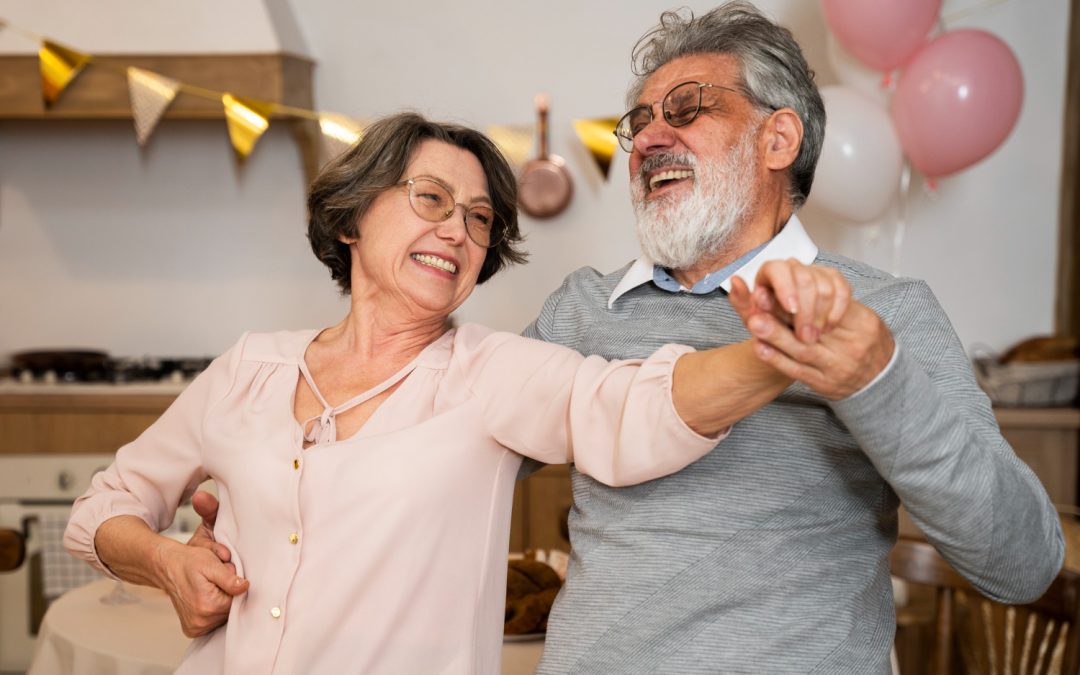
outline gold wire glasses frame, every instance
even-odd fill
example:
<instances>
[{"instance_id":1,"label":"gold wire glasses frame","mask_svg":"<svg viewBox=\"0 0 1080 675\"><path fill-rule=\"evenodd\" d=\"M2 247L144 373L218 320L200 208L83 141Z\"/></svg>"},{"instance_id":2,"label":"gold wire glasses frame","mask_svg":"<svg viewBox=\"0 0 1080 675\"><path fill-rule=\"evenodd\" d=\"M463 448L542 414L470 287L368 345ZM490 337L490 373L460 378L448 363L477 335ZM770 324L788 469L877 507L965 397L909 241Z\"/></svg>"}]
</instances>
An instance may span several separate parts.
<instances>
[{"instance_id":1,"label":"gold wire glasses frame","mask_svg":"<svg viewBox=\"0 0 1080 675\"><path fill-rule=\"evenodd\" d=\"M681 127L690 124L702 110L702 93L704 89L711 88L719 89L741 94L742 92L734 88L702 82L688 81L677 85L667 92L661 101L662 116L671 127ZM643 129L654 120L653 105L641 105L627 112L619 121L614 131L620 146L625 152L633 151L633 139Z\"/></svg>"},{"instance_id":2,"label":"gold wire glasses frame","mask_svg":"<svg viewBox=\"0 0 1080 675\"><path fill-rule=\"evenodd\" d=\"M502 242L502 231L495 226L494 210L487 204L475 204L471 206L455 202L448 188L432 178L418 177L400 181L398 186L407 186L410 205L417 215L430 222L442 222L450 218L460 205L463 209L466 231L470 239L479 246L486 248L493 248Z\"/></svg>"}]
</instances>

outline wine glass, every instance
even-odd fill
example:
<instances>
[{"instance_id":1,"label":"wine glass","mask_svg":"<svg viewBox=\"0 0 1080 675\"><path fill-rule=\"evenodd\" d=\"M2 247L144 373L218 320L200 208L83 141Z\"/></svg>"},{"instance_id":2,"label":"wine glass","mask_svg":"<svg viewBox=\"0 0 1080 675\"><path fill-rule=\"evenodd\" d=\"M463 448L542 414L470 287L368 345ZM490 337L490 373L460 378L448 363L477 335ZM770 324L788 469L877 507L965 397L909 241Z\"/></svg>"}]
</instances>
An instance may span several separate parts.
<instances>
[{"instance_id":1,"label":"wine glass","mask_svg":"<svg viewBox=\"0 0 1080 675\"><path fill-rule=\"evenodd\" d=\"M126 605L140 602L139 597L128 590L125 584L122 580L117 580L111 589L110 592L100 597L100 602L107 605Z\"/></svg>"}]
</instances>

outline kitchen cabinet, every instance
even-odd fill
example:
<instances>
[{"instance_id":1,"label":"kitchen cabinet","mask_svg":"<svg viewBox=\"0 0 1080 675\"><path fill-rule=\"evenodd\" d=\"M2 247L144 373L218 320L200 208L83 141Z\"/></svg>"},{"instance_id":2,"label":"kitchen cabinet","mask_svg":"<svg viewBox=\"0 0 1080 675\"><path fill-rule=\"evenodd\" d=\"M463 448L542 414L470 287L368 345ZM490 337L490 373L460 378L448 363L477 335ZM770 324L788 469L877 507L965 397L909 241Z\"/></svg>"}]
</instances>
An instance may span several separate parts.
<instances>
[{"instance_id":1,"label":"kitchen cabinet","mask_svg":"<svg viewBox=\"0 0 1080 675\"><path fill-rule=\"evenodd\" d=\"M175 398L175 394L115 394L60 393L56 394L0 394L0 454L111 453L132 440L153 423Z\"/></svg>"},{"instance_id":2,"label":"kitchen cabinet","mask_svg":"<svg viewBox=\"0 0 1080 675\"><path fill-rule=\"evenodd\" d=\"M511 524L510 551L523 551L527 549L552 549L569 550L569 542L562 536L561 525L572 502L572 494L568 465L548 465L526 479L518 481L515 491Z\"/></svg>"}]
</instances>

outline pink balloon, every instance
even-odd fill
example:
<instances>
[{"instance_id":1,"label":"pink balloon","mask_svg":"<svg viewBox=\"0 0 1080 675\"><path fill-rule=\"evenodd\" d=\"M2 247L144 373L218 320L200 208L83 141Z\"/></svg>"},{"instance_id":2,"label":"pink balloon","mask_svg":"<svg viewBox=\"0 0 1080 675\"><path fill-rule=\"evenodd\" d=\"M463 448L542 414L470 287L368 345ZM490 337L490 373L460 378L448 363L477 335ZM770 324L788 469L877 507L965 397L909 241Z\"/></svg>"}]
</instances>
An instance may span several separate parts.
<instances>
[{"instance_id":1,"label":"pink balloon","mask_svg":"<svg viewBox=\"0 0 1080 675\"><path fill-rule=\"evenodd\" d=\"M902 65L922 46L940 11L941 0L821 0L827 24L845 49L871 68L881 71L889 71Z\"/></svg>"},{"instance_id":2,"label":"pink balloon","mask_svg":"<svg viewBox=\"0 0 1080 675\"><path fill-rule=\"evenodd\" d=\"M943 33L918 53L903 72L892 101L891 112L903 150L913 165L925 175L932 178L955 173L986 157L1006 139L1018 119L1023 97L1023 78L1019 63L1009 47L996 36L981 30L965 29Z\"/></svg>"}]
</instances>

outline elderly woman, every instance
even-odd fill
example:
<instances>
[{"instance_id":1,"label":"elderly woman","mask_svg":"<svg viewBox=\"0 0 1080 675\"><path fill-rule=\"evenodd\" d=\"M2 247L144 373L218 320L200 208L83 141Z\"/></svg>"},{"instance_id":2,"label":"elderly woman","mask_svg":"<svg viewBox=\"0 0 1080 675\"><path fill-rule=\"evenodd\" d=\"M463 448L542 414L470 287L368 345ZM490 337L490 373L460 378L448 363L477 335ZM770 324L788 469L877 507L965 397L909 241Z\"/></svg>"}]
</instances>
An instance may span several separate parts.
<instances>
[{"instance_id":1,"label":"elderly woman","mask_svg":"<svg viewBox=\"0 0 1080 675\"><path fill-rule=\"evenodd\" d=\"M119 453L74 507L65 541L70 551L112 576L165 589L183 618L198 614L199 594L212 582L235 594L225 627L194 640L178 673L498 673L510 514L515 477L523 456L549 463L575 462L579 469L611 485L638 483L678 470L711 450L727 426L777 395L790 382L753 357L747 344L698 353L682 346L667 346L645 361L611 362L472 325L448 331L448 316L481 284L510 262L520 262L514 175L493 145L475 131L404 113L369 126L362 141L325 170L311 188L309 235L313 249L351 300L350 312L339 324L319 330L245 335L192 383L154 425ZM186 546L155 534L169 524L177 506L208 476L217 483L221 503L213 536L228 550L238 576L224 579L207 570L222 563L206 548Z\"/></svg>"}]
</instances>

